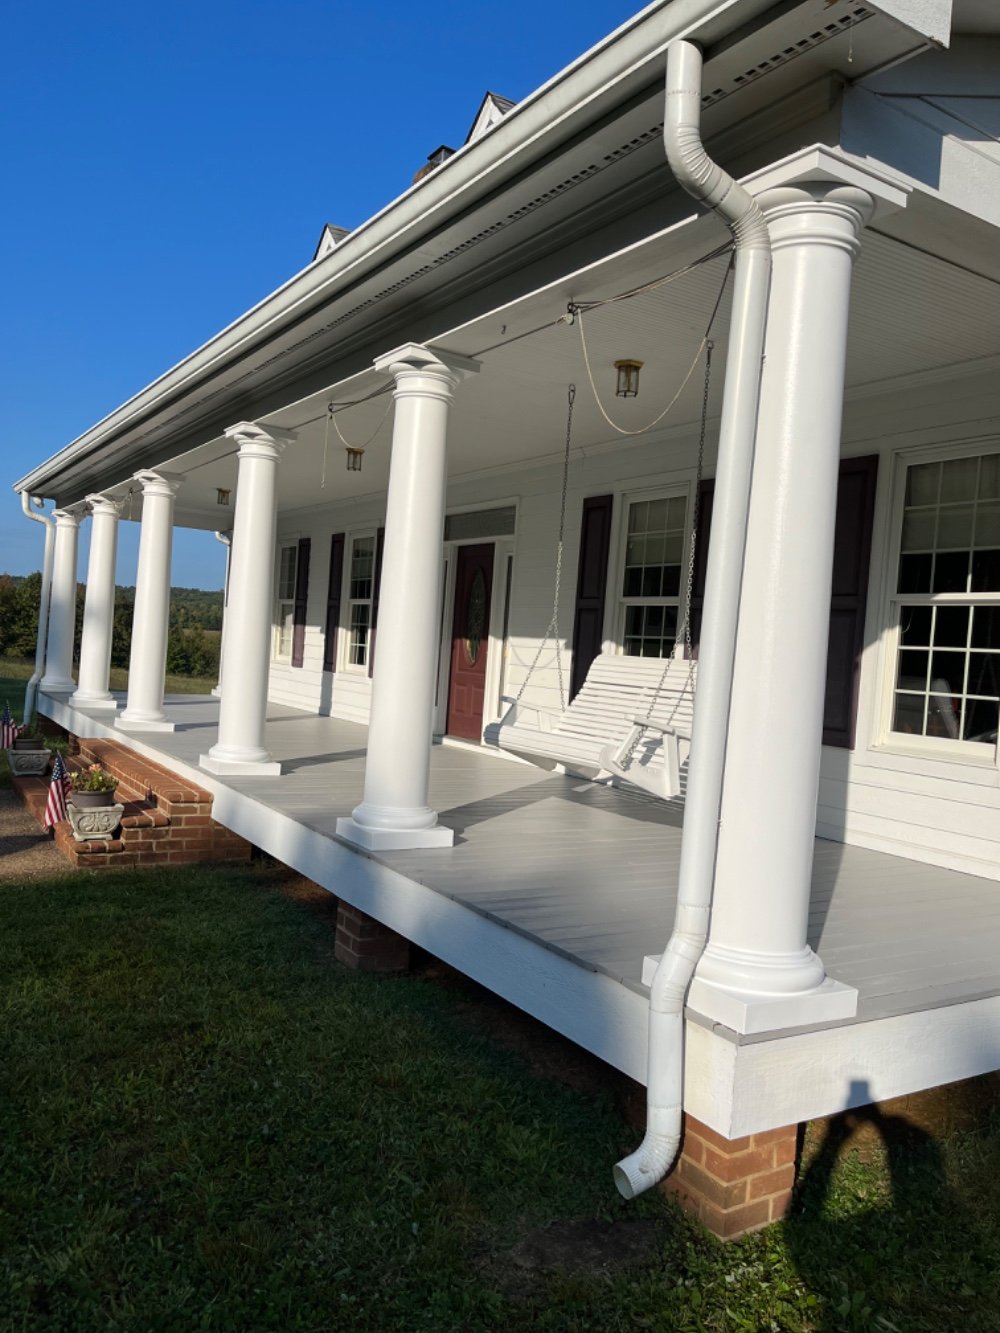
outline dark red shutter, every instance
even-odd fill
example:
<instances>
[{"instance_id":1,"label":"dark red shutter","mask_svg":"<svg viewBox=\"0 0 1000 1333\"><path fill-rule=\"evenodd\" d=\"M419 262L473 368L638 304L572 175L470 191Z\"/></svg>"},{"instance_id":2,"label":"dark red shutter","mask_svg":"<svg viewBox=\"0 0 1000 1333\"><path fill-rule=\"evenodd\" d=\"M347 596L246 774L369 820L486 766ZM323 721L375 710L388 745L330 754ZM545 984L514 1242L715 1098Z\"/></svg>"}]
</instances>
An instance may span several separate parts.
<instances>
[{"instance_id":1,"label":"dark red shutter","mask_svg":"<svg viewBox=\"0 0 1000 1333\"><path fill-rule=\"evenodd\" d=\"M583 503L578 574L572 644L573 655L570 688L570 700L574 697L582 686L592 663L602 649L604 632L604 614L606 597L610 536L614 497L610 494L586 498Z\"/></svg>"},{"instance_id":2,"label":"dark red shutter","mask_svg":"<svg viewBox=\"0 0 1000 1333\"><path fill-rule=\"evenodd\" d=\"M700 484L695 547L695 560L692 584L691 625L692 655L697 659L706 578L708 549L714 504L714 480L706 480Z\"/></svg>"},{"instance_id":3,"label":"dark red shutter","mask_svg":"<svg viewBox=\"0 0 1000 1333\"><path fill-rule=\"evenodd\" d=\"M374 576L372 594L371 625L368 650L368 676L372 677L374 665L376 637L379 608L380 587L385 528L380 526L376 535L374 567Z\"/></svg>"},{"instance_id":4,"label":"dark red shutter","mask_svg":"<svg viewBox=\"0 0 1000 1333\"><path fill-rule=\"evenodd\" d=\"M336 672L337 656L337 642L340 620L345 541L345 533L332 534L330 556L325 627L323 671Z\"/></svg>"},{"instance_id":5,"label":"dark red shutter","mask_svg":"<svg viewBox=\"0 0 1000 1333\"><path fill-rule=\"evenodd\" d=\"M291 663L292 667L303 667L304 651L311 543L310 538L301 538L298 543L293 621L293 634Z\"/></svg>"},{"instance_id":6,"label":"dark red shutter","mask_svg":"<svg viewBox=\"0 0 1000 1333\"><path fill-rule=\"evenodd\" d=\"M864 630L878 462L876 455L842 461L839 477L823 739L823 744L850 749L854 748L861 654L864 646Z\"/></svg>"},{"instance_id":7,"label":"dark red shutter","mask_svg":"<svg viewBox=\"0 0 1000 1333\"><path fill-rule=\"evenodd\" d=\"M877 455L841 461L839 474L830 626L824 718L823 744L845 748L854 747L860 658L864 642L864 626L878 461ZM708 481L702 487L692 609L692 638L697 652L711 522L714 482Z\"/></svg>"}]
</instances>

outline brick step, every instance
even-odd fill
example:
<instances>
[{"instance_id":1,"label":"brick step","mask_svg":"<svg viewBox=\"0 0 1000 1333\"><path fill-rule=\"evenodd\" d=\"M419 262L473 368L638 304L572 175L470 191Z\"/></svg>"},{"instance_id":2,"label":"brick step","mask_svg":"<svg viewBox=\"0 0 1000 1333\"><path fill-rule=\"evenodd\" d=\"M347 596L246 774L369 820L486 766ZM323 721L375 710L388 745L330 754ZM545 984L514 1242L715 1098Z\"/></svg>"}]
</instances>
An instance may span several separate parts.
<instances>
[{"instance_id":1,"label":"brick step","mask_svg":"<svg viewBox=\"0 0 1000 1333\"><path fill-rule=\"evenodd\" d=\"M252 845L212 819L212 795L114 741L72 737L67 765L73 772L96 762L118 780L117 799L125 807L117 837L76 842L68 819L55 828L55 845L76 867L85 868L189 864L249 861ZM43 828L49 785L48 778L12 778L15 792Z\"/></svg>"}]
</instances>

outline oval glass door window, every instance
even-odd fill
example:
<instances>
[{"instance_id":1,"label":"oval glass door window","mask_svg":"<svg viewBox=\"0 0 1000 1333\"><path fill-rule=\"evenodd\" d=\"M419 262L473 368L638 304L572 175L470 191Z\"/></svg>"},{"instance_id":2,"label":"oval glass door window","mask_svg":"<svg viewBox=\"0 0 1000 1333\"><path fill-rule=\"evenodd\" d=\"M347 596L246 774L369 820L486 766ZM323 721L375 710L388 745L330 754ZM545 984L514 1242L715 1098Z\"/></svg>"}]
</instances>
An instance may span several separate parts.
<instances>
[{"instance_id":1,"label":"oval glass door window","mask_svg":"<svg viewBox=\"0 0 1000 1333\"><path fill-rule=\"evenodd\" d=\"M486 586L483 570L479 569L474 575L469 592L466 614L466 627L465 650L468 665L473 666L478 658L485 628Z\"/></svg>"}]
</instances>

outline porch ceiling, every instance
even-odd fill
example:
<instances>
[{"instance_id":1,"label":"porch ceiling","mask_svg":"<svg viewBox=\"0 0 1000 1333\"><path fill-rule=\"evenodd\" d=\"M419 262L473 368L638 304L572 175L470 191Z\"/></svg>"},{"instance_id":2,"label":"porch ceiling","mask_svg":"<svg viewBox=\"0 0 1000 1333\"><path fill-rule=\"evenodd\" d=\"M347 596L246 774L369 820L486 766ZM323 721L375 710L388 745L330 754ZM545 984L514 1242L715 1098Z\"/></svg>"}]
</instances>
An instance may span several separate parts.
<instances>
[{"instance_id":1,"label":"porch ceiling","mask_svg":"<svg viewBox=\"0 0 1000 1333\"><path fill-rule=\"evenodd\" d=\"M726 241L725 232L712 218L700 218L436 338L437 346L482 360L482 371L458 389L449 432L449 465L452 478L559 457L564 441L567 384L578 385L573 440L577 450L629 445L602 420L588 383L579 329L556 322L570 301L603 300L681 269ZM1000 307L995 279L968 256L967 267L914 245L912 214L899 236L888 235L887 225L867 233L854 278L847 374L849 390L1000 354ZM584 315L584 327L597 386L612 417L627 429L637 429L656 417L676 391L689 368L723 280L729 258L724 254L663 286ZM387 484L392 415L386 393L339 413L338 422L348 442L368 445L361 474L346 472L342 445L333 429L328 430L326 484L322 486L326 403L352 402L387 388L388 380L372 370L271 414L268 423L298 430L298 440L286 450L280 469L279 503L282 510L296 510L384 492ZM236 490L236 460L230 441L219 439L165 465L188 475L178 501L178 523L209 528L230 527L232 511L216 505L216 488ZM668 449L670 439L690 435L699 413L702 371L697 368L657 434ZM716 366L710 403L713 431L721 400L729 318L728 288L715 323ZM614 398L614 359L631 356L644 362L639 397L628 401Z\"/></svg>"}]
</instances>

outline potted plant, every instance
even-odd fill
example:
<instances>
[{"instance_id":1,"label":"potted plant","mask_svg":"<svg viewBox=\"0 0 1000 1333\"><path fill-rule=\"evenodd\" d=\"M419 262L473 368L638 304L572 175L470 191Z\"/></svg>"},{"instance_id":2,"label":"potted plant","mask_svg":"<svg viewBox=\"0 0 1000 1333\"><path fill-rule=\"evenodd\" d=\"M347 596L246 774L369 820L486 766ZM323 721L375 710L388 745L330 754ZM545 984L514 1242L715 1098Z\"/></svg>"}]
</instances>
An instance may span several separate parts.
<instances>
[{"instance_id":1,"label":"potted plant","mask_svg":"<svg viewBox=\"0 0 1000 1333\"><path fill-rule=\"evenodd\" d=\"M72 790L71 802L79 809L113 806L115 802L115 791L118 784L118 779L109 774L99 763L95 763L84 769L71 774Z\"/></svg>"}]
</instances>

